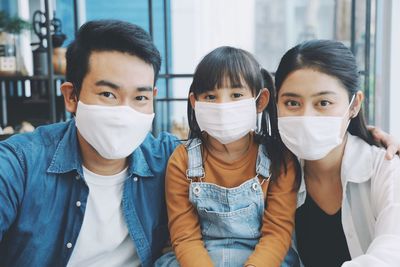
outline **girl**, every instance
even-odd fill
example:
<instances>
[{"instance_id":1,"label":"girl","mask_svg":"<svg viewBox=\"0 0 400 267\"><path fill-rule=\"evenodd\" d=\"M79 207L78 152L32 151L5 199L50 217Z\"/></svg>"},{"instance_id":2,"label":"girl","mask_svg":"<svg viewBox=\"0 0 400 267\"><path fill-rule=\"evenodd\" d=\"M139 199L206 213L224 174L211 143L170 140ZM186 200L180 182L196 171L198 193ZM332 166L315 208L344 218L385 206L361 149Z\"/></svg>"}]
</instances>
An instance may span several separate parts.
<instances>
[{"instance_id":1,"label":"girl","mask_svg":"<svg viewBox=\"0 0 400 267\"><path fill-rule=\"evenodd\" d=\"M334 41L315 40L298 45L287 52L283 57L276 73L277 101L279 113L279 131L286 146L303 161L303 177L298 196L298 207L296 214L295 236L297 243L297 250L304 265L308 267L319 266L358 266L369 267L400 266L400 160L397 156L392 161L385 160L385 151L377 146L367 129L361 109L363 94L359 89L359 74L355 59L350 50L341 43Z\"/></svg>"},{"instance_id":2,"label":"girl","mask_svg":"<svg viewBox=\"0 0 400 267\"><path fill-rule=\"evenodd\" d=\"M156 266L256 266L280 266L289 247L293 225L296 196L295 180L296 174L294 162L282 144L277 131L277 121L272 78L265 70L260 70L260 66L251 54L243 50L230 47L220 47L206 55L197 67L190 89L188 104L188 114L190 130L189 141L176 149L169 161L166 177L166 196L172 245L175 253L168 253L157 261ZM257 122L265 108L263 119L254 133ZM270 123L265 122L269 113Z\"/></svg>"}]
</instances>

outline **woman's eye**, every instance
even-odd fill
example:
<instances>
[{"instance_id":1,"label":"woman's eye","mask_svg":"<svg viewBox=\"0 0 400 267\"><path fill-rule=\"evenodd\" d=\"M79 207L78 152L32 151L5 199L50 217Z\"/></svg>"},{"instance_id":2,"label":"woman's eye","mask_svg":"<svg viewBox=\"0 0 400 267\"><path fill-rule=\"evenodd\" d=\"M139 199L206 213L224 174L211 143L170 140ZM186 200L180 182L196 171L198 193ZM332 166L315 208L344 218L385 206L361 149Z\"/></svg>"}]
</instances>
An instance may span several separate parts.
<instances>
[{"instance_id":1,"label":"woman's eye","mask_svg":"<svg viewBox=\"0 0 400 267\"><path fill-rule=\"evenodd\" d=\"M286 101L285 104L286 106L291 107L295 107L300 106L299 102L292 100L288 100L290 101Z\"/></svg>"},{"instance_id":2,"label":"woman's eye","mask_svg":"<svg viewBox=\"0 0 400 267\"><path fill-rule=\"evenodd\" d=\"M99 94L107 98L114 98L115 99L116 98L114 94L110 92L103 92Z\"/></svg>"},{"instance_id":3,"label":"woman's eye","mask_svg":"<svg viewBox=\"0 0 400 267\"><path fill-rule=\"evenodd\" d=\"M328 106L332 103L326 100L323 100L319 102L319 105L323 107L324 107Z\"/></svg>"}]
</instances>

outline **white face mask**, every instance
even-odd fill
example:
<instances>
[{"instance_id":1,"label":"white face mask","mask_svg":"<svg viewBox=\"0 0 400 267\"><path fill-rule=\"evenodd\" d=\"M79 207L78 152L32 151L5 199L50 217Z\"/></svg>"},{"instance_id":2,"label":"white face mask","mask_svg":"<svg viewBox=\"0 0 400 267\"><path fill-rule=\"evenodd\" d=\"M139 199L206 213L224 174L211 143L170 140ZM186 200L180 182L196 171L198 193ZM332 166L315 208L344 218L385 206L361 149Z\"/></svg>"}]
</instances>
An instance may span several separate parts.
<instances>
[{"instance_id":1,"label":"white face mask","mask_svg":"<svg viewBox=\"0 0 400 267\"><path fill-rule=\"evenodd\" d=\"M223 144L231 143L238 140L256 128L256 102L254 98L250 98L243 100L225 103L195 102L195 113L197 122L201 130L206 132Z\"/></svg>"},{"instance_id":2,"label":"white face mask","mask_svg":"<svg viewBox=\"0 0 400 267\"><path fill-rule=\"evenodd\" d=\"M331 151L342 143L345 132L343 132L343 123L344 117L330 116L292 116L288 117L278 117L278 126L280 135L283 142L295 155L301 159L308 160L318 160L323 158ZM350 107L354 98L354 95L349 106ZM347 120L347 111L345 117Z\"/></svg>"},{"instance_id":3,"label":"white face mask","mask_svg":"<svg viewBox=\"0 0 400 267\"><path fill-rule=\"evenodd\" d=\"M139 112L127 106L114 106L88 105L79 101L76 114L76 126L82 136L103 158L110 159L120 159L128 156L143 142L151 128L154 114L147 114Z\"/></svg>"}]
</instances>

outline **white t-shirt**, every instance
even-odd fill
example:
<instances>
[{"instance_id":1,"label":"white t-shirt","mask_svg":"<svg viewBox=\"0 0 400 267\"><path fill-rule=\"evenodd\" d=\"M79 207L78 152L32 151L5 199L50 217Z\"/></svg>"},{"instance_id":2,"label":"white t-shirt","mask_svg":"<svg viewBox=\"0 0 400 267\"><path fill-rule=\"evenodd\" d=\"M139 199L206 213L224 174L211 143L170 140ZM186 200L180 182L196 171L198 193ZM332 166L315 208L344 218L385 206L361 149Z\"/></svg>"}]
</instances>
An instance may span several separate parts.
<instances>
[{"instance_id":1,"label":"white t-shirt","mask_svg":"<svg viewBox=\"0 0 400 267\"><path fill-rule=\"evenodd\" d=\"M124 182L127 178L127 169L117 174L110 176L102 176L94 173L83 167L83 172L85 180L89 188L89 193L83 223L70 259L67 266L70 267L79 267L83 266L88 267L92 266L103 267L140 266L140 261L133 242L130 237L122 211L122 195Z\"/></svg>"}]
</instances>

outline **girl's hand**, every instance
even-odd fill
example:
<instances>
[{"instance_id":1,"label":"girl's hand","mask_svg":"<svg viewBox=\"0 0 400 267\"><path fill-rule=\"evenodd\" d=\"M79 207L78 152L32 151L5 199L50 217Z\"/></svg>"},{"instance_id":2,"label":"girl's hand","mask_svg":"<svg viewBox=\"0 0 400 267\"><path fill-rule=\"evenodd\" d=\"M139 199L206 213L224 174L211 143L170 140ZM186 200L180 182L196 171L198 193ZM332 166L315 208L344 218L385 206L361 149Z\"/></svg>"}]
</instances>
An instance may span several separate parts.
<instances>
[{"instance_id":1,"label":"girl's hand","mask_svg":"<svg viewBox=\"0 0 400 267\"><path fill-rule=\"evenodd\" d=\"M386 147L386 154L385 158L389 160L393 158L395 154L400 154L400 142L394 138L394 137L383 131L380 128L372 126L368 126L368 129L373 136L375 140L376 141Z\"/></svg>"}]
</instances>

